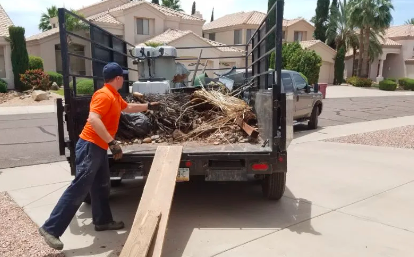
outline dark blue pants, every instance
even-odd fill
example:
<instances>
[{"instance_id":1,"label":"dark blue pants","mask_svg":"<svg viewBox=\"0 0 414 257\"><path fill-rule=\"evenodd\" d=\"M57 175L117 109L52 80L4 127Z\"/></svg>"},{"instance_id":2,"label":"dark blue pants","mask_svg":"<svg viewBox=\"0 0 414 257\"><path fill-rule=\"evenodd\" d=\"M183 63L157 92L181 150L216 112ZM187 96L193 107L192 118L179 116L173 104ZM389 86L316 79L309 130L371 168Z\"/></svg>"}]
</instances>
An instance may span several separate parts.
<instances>
[{"instance_id":1,"label":"dark blue pants","mask_svg":"<svg viewBox=\"0 0 414 257\"><path fill-rule=\"evenodd\" d=\"M113 221L109 204L110 182L109 168L107 151L94 144L80 138L76 145L76 157L75 161L76 165L76 174L75 178L63 194L52 212L49 218L42 227L49 233L56 237L60 237L67 228L89 191L91 198L93 222L96 225L102 225Z\"/></svg>"}]
</instances>

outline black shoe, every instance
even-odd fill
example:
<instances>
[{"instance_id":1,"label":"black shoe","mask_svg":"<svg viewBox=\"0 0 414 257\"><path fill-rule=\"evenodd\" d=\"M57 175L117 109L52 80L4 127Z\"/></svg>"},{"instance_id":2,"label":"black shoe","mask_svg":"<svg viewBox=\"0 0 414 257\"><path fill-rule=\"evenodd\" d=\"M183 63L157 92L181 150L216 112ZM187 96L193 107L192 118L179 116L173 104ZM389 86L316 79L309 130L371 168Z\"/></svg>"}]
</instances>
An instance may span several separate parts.
<instances>
[{"instance_id":1,"label":"black shoe","mask_svg":"<svg viewBox=\"0 0 414 257\"><path fill-rule=\"evenodd\" d=\"M107 224L99 225L95 225L95 231L99 231L114 230L118 230L124 228L124 223L122 221L116 222L117 221L113 221Z\"/></svg>"},{"instance_id":2,"label":"black shoe","mask_svg":"<svg viewBox=\"0 0 414 257\"><path fill-rule=\"evenodd\" d=\"M42 228L39 228L39 233L43 236L46 243L52 248L58 250L62 250L63 248L63 244L59 239L54 236L50 234Z\"/></svg>"}]
</instances>

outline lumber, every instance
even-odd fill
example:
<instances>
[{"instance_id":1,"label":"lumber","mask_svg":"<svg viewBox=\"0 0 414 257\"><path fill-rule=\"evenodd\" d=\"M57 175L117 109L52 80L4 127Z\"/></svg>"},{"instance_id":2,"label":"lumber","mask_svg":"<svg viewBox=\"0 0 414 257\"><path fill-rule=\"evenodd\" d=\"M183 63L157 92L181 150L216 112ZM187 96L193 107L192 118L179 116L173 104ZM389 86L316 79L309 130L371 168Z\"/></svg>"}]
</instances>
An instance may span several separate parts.
<instances>
[{"instance_id":1,"label":"lumber","mask_svg":"<svg viewBox=\"0 0 414 257\"><path fill-rule=\"evenodd\" d=\"M162 252L173 195L175 188L177 175L182 153L182 146L159 146L156 151L152 164L134 220L131 230L120 256L123 257L144 257L148 256L155 257L160 257ZM159 216L159 223L156 221ZM153 225L158 223L158 230L156 225Z\"/></svg>"}]
</instances>

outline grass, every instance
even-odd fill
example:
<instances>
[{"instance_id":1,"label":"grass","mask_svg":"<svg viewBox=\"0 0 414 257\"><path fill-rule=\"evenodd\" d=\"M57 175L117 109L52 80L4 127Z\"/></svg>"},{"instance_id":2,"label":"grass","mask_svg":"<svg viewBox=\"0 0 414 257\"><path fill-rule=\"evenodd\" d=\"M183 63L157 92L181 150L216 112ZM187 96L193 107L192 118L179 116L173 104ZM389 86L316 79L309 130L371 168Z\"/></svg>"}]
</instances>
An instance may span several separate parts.
<instances>
[{"instance_id":1,"label":"grass","mask_svg":"<svg viewBox=\"0 0 414 257\"><path fill-rule=\"evenodd\" d=\"M58 89L57 91L53 90L50 90L53 92L62 96L64 96L64 92L63 88Z\"/></svg>"}]
</instances>

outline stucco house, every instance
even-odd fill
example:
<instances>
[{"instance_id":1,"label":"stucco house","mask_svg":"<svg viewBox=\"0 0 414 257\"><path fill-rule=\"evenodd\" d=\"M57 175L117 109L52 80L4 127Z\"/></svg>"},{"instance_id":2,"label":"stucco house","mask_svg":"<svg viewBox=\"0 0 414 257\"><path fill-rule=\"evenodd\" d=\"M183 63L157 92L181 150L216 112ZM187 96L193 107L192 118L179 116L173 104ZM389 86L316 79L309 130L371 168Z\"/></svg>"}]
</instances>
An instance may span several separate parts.
<instances>
[{"instance_id":1,"label":"stucco house","mask_svg":"<svg viewBox=\"0 0 414 257\"><path fill-rule=\"evenodd\" d=\"M182 46L186 45L199 46L215 44L219 43L202 39L202 27L205 22L199 13L193 16L145 1L113 0L105 0L77 10L87 19L132 44L138 45L148 41L157 41L171 44L177 46ZM44 67L46 71L54 71L61 72L62 68L60 54L59 33L57 18L52 18L51 23L54 28L48 31L27 38L27 46L29 54L39 56L44 59ZM74 74L91 75L92 71L92 67L91 62L83 59L71 57L71 69ZM91 53L90 45L72 36L72 42L70 45L70 51L90 57ZM211 49L203 51L203 56L220 57L224 51ZM194 58L199 56L199 50L195 51L186 51L184 56ZM132 71L129 79L134 80L138 79L138 74ZM209 62L209 67L216 67L221 64L214 61ZM136 68L130 58L128 66ZM85 31L85 36L88 36L89 31Z\"/></svg>"},{"instance_id":2,"label":"stucco house","mask_svg":"<svg viewBox=\"0 0 414 257\"><path fill-rule=\"evenodd\" d=\"M266 14L258 11L253 11L249 12L240 12L226 15L203 26L203 37L208 39L217 41L229 45L246 44L249 40L254 32L266 16ZM321 69L319 82L324 83L333 83L334 63L334 59L336 55L336 51L331 48L323 42L313 39L313 35L315 28L312 24L302 18L297 19L287 20L283 20L283 42L299 42L303 48L313 50L320 55L323 61ZM241 49L245 49L245 47L240 47ZM248 48L251 49L251 44Z\"/></svg>"},{"instance_id":3,"label":"stucco house","mask_svg":"<svg viewBox=\"0 0 414 257\"><path fill-rule=\"evenodd\" d=\"M399 26L393 26L386 30L382 44L382 50L383 52L381 56L373 61L369 67L369 78L377 82L381 81L385 78L391 78L398 79L404 77L414 78L414 25L403 25ZM353 73L352 70L356 70L358 66L358 54L356 57L355 63L353 66L353 54L351 50L347 54L345 64L345 77L351 77Z\"/></svg>"},{"instance_id":4,"label":"stucco house","mask_svg":"<svg viewBox=\"0 0 414 257\"><path fill-rule=\"evenodd\" d=\"M11 50L10 43L6 39L9 35L8 27L13 26L13 23L1 5L0 6L0 78L4 80L8 83L8 89L14 89L14 79L11 60Z\"/></svg>"}]
</instances>

